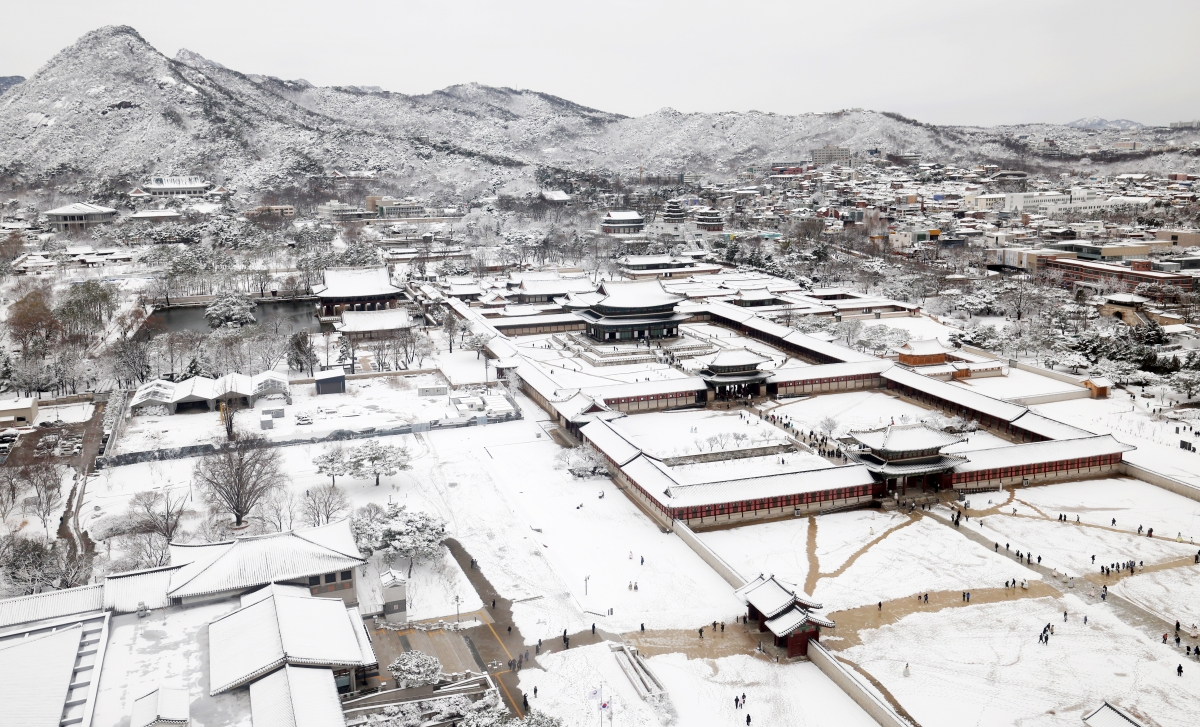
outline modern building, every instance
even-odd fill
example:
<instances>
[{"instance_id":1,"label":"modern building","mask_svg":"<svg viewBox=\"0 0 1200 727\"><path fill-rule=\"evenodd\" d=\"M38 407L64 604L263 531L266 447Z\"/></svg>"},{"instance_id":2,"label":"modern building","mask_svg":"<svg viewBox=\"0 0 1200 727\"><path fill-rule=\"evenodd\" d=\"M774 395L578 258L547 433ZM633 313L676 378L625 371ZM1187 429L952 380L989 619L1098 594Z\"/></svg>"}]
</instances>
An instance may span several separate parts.
<instances>
[{"instance_id":1,"label":"modern building","mask_svg":"<svg viewBox=\"0 0 1200 727\"><path fill-rule=\"evenodd\" d=\"M851 157L851 151L845 148L832 145L827 145L823 147L811 150L813 164L819 166L829 164L842 164L850 161Z\"/></svg>"},{"instance_id":2,"label":"modern building","mask_svg":"<svg viewBox=\"0 0 1200 727\"><path fill-rule=\"evenodd\" d=\"M1129 267L1090 261L1067 259L1053 259L1046 262L1044 266L1046 270L1058 270L1062 272L1063 285L1071 287L1078 285L1093 287L1106 283L1126 286L1132 290L1142 283L1174 286L1186 292L1193 289L1194 279L1188 274L1153 271L1149 260L1133 261Z\"/></svg>"},{"instance_id":3,"label":"modern building","mask_svg":"<svg viewBox=\"0 0 1200 727\"><path fill-rule=\"evenodd\" d=\"M349 221L362 219L371 215L361 207L357 207L337 200L330 200L329 202L321 204L317 206L317 215L322 218L337 221Z\"/></svg>"},{"instance_id":4,"label":"modern building","mask_svg":"<svg viewBox=\"0 0 1200 727\"><path fill-rule=\"evenodd\" d=\"M74 203L69 205L51 210L45 213L51 228L61 232L71 232L84 231L98 225L113 222L118 212L114 209L88 203Z\"/></svg>"},{"instance_id":5,"label":"modern building","mask_svg":"<svg viewBox=\"0 0 1200 727\"><path fill-rule=\"evenodd\" d=\"M1184 248L1200 246L1200 230L1188 229L1165 229L1155 231L1155 239L1160 242L1167 243L1172 247L1179 247Z\"/></svg>"},{"instance_id":6,"label":"modern building","mask_svg":"<svg viewBox=\"0 0 1200 727\"><path fill-rule=\"evenodd\" d=\"M1047 248L1075 253L1076 257L1081 260L1088 260L1107 263L1117 263L1129 260L1145 260L1151 252L1149 246L1135 243L1107 244L1082 240L1067 240L1067 241L1047 243Z\"/></svg>"},{"instance_id":7,"label":"modern building","mask_svg":"<svg viewBox=\"0 0 1200 727\"><path fill-rule=\"evenodd\" d=\"M323 371L315 372L314 376L315 390L316 395L339 394L344 394L346 391L346 384L345 371L340 366Z\"/></svg>"},{"instance_id":8,"label":"modern building","mask_svg":"<svg viewBox=\"0 0 1200 727\"><path fill-rule=\"evenodd\" d=\"M130 409L134 411L147 407L163 407L172 415L181 409L192 409L215 410L220 402L232 401L242 406L252 407L261 397L278 394L290 401L289 386L286 376L274 371L265 371L253 376L233 373L214 379L197 376L177 382L159 379L145 383L136 390L130 402Z\"/></svg>"},{"instance_id":9,"label":"modern building","mask_svg":"<svg viewBox=\"0 0 1200 727\"><path fill-rule=\"evenodd\" d=\"M198 176L153 176L140 188L147 194L153 197L195 197L204 196L213 185Z\"/></svg>"},{"instance_id":10,"label":"modern building","mask_svg":"<svg viewBox=\"0 0 1200 727\"><path fill-rule=\"evenodd\" d=\"M324 271L324 284L313 286L313 293L318 297L317 316L323 321L333 322L341 319L342 311L374 311L396 308L402 305L403 290L391 284L389 271L386 266L357 268L329 268Z\"/></svg>"},{"instance_id":11,"label":"modern building","mask_svg":"<svg viewBox=\"0 0 1200 727\"><path fill-rule=\"evenodd\" d=\"M387 196L366 196L365 211L383 219L419 218L428 216L428 212L424 205L414 198L410 197L398 200Z\"/></svg>"},{"instance_id":12,"label":"modern building","mask_svg":"<svg viewBox=\"0 0 1200 727\"><path fill-rule=\"evenodd\" d=\"M606 234L636 234L642 232L644 225L644 220L641 214L635 211L618 211L614 210L606 213L601 222L601 231Z\"/></svg>"},{"instance_id":13,"label":"modern building","mask_svg":"<svg viewBox=\"0 0 1200 727\"><path fill-rule=\"evenodd\" d=\"M245 213L247 217L251 217L261 219L271 218L290 219L296 217L296 208L292 205L264 205L255 208Z\"/></svg>"},{"instance_id":14,"label":"modern building","mask_svg":"<svg viewBox=\"0 0 1200 727\"><path fill-rule=\"evenodd\" d=\"M658 280L653 281L621 282L603 281L596 292L586 296L591 306L575 313L586 322L586 334L595 341L606 342L651 340L677 337L679 324L691 316L676 312L675 307L683 298L665 291Z\"/></svg>"}]
</instances>

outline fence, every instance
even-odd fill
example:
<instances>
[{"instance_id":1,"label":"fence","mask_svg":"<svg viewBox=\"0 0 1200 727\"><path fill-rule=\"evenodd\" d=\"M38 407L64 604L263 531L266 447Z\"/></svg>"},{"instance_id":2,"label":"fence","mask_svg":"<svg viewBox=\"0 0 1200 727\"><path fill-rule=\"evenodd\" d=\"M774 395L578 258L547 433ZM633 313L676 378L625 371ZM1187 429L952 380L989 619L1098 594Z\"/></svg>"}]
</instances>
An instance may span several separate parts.
<instances>
[{"instance_id":1,"label":"fence","mask_svg":"<svg viewBox=\"0 0 1200 727\"><path fill-rule=\"evenodd\" d=\"M359 430L337 429L322 437L313 437L274 441L268 440L264 445L270 447L280 447L409 434L440 429L451 429L523 419L520 408L512 401L514 413L503 417L490 417L484 415L450 418L429 422L417 422L412 424L382 429L370 427ZM218 445L206 444L126 453L97 457L95 465L96 470L146 462L179 459L208 455L229 447L229 442Z\"/></svg>"},{"instance_id":2,"label":"fence","mask_svg":"<svg viewBox=\"0 0 1200 727\"><path fill-rule=\"evenodd\" d=\"M740 588L748 582L744 577L699 539L697 535L683 522L679 520L675 520L672 525L673 532L678 536L727 582L735 589Z\"/></svg>"},{"instance_id":3,"label":"fence","mask_svg":"<svg viewBox=\"0 0 1200 727\"><path fill-rule=\"evenodd\" d=\"M1124 461L1121 466L1125 474L1193 500L1200 501L1200 488L1179 480L1128 462Z\"/></svg>"},{"instance_id":4,"label":"fence","mask_svg":"<svg viewBox=\"0 0 1200 727\"><path fill-rule=\"evenodd\" d=\"M808 642L808 655L811 661L882 727L911 727L910 723L904 719L886 702L860 681L858 677L832 655L816 640Z\"/></svg>"}]
</instances>

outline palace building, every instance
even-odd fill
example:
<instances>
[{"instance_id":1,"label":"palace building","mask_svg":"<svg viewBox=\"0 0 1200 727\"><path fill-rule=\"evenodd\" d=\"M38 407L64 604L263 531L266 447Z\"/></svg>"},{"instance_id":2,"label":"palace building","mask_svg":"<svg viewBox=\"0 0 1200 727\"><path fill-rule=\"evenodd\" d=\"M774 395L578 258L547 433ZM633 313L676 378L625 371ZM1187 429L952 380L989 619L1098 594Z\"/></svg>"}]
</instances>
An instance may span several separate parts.
<instances>
[{"instance_id":1,"label":"palace building","mask_svg":"<svg viewBox=\"0 0 1200 727\"><path fill-rule=\"evenodd\" d=\"M759 632L772 632L775 647L786 649L787 658L807 656L809 641L819 641L820 627L835 628L835 623L813 611L821 609L821 605L802 592L794 585L779 580L772 576L760 575L735 591L735 595L747 604L747 620L758 622Z\"/></svg>"},{"instance_id":2,"label":"palace building","mask_svg":"<svg viewBox=\"0 0 1200 727\"><path fill-rule=\"evenodd\" d=\"M901 495L906 494L908 483L920 484L923 491L927 485L940 486L942 474L967 461L964 457L941 454L942 447L965 441L966 437L929 428L924 424L890 426L876 429L850 432L849 436L860 445L861 450L846 450L849 458L866 466L872 473L885 482L887 491L895 490L899 484Z\"/></svg>"},{"instance_id":3,"label":"palace building","mask_svg":"<svg viewBox=\"0 0 1200 727\"><path fill-rule=\"evenodd\" d=\"M688 314L675 312L675 307L684 298L666 292L659 280L631 282L604 281L595 293L575 296L590 306L575 313L585 321L587 335L594 340L604 342L653 340L677 337L679 323L689 318Z\"/></svg>"},{"instance_id":4,"label":"palace building","mask_svg":"<svg viewBox=\"0 0 1200 727\"><path fill-rule=\"evenodd\" d=\"M723 231L725 222L723 215L716 209L710 207L697 210L695 217L695 223L698 229L711 232L718 232Z\"/></svg>"},{"instance_id":5,"label":"palace building","mask_svg":"<svg viewBox=\"0 0 1200 727\"><path fill-rule=\"evenodd\" d=\"M322 321L340 321L343 311L378 311L401 307L403 291L392 284L387 266L363 268L327 268L324 274L324 285L313 285L313 291L319 299L317 314Z\"/></svg>"},{"instance_id":6,"label":"palace building","mask_svg":"<svg viewBox=\"0 0 1200 727\"><path fill-rule=\"evenodd\" d=\"M758 366L771 359L744 348L721 350L700 374L710 388L715 391L718 397L727 396L743 396L747 393L758 391L758 385L771 378L772 372L758 370Z\"/></svg>"}]
</instances>

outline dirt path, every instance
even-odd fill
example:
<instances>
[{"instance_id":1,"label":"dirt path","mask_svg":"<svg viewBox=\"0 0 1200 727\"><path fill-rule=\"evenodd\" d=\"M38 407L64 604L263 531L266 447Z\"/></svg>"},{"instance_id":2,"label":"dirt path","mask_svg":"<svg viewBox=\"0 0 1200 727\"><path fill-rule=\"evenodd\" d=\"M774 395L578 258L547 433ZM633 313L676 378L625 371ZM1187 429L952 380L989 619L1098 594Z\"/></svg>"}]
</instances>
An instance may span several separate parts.
<instances>
[{"instance_id":1,"label":"dirt path","mask_svg":"<svg viewBox=\"0 0 1200 727\"><path fill-rule=\"evenodd\" d=\"M807 552L809 569L805 584L804 591L809 594L813 593L819 580L830 577L835 577L842 574L862 556L874 546L899 529L910 526L919 520L922 515L915 512L910 514L908 521L884 531L850 556L843 564L833 571L824 573L819 571L819 558L816 553L817 522L815 517L810 516L808 533Z\"/></svg>"}]
</instances>

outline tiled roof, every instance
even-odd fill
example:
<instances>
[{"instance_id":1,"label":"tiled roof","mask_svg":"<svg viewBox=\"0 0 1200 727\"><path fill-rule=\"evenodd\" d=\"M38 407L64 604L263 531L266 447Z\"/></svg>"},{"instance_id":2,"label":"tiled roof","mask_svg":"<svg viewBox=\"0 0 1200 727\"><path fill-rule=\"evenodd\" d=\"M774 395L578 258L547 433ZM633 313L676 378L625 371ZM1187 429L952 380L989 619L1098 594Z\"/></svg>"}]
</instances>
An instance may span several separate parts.
<instances>
[{"instance_id":1,"label":"tiled roof","mask_svg":"<svg viewBox=\"0 0 1200 727\"><path fill-rule=\"evenodd\" d=\"M104 586L97 584L0 600L0 627L101 610L104 605Z\"/></svg>"}]
</instances>

